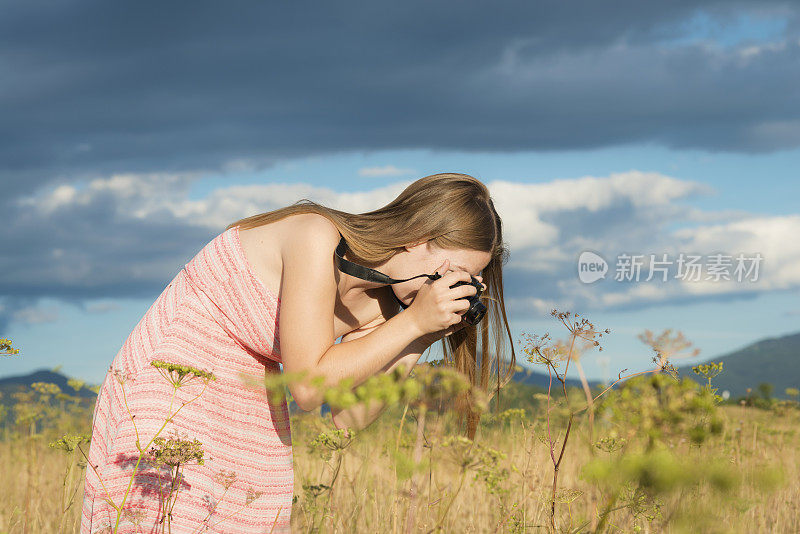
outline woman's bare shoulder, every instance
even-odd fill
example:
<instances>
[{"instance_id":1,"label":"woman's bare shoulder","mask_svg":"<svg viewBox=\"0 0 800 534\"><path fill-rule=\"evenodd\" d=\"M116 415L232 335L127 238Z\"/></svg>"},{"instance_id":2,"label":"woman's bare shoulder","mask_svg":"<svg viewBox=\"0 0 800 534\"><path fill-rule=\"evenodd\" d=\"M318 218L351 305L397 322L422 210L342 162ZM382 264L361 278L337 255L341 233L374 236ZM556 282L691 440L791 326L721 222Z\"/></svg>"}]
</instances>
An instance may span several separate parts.
<instances>
[{"instance_id":1,"label":"woman's bare shoulder","mask_svg":"<svg viewBox=\"0 0 800 534\"><path fill-rule=\"evenodd\" d=\"M299 240L307 241L311 241L318 245L327 247L333 244L334 249L339 240L340 235L337 227L325 216L315 213L303 213L290 216L285 219L285 226L282 230L281 248L283 253L288 250L291 250L291 245Z\"/></svg>"}]
</instances>

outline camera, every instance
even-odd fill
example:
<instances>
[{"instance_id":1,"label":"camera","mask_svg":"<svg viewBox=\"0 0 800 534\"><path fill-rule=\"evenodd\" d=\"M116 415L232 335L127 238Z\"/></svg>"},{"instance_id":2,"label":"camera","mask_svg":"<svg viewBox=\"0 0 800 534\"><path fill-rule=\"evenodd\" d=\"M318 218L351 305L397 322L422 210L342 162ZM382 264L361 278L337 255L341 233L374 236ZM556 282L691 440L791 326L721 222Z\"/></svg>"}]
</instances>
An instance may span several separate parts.
<instances>
[{"instance_id":1,"label":"camera","mask_svg":"<svg viewBox=\"0 0 800 534\"><path fill-rule=\"evenodd\" d=\"M460 281L449 287L454 288L463 285L472 285L477 288L477 293L474 295L465 297L461 297L458 299L467 299L471 305L463 314L464 321L471 325L475 325L481 321L485 314L486 310L486 306L478 300L483 290L482 284L473 276L471 276L471 282Z\"/></svg>"}]
</instances>

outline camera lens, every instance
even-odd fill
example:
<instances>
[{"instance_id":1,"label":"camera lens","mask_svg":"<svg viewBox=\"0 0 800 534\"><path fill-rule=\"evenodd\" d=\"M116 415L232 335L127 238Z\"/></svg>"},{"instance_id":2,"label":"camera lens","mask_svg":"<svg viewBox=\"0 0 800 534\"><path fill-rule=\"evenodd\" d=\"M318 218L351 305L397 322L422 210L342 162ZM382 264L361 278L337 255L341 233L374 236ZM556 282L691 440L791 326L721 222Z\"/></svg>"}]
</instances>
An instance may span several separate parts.
<instances>
[{"instance_id":1,"label":"camera lens","mask_svg":"<svg viewBox=\"0 0 800 534\"><path fill-rule=\"evenodd\" d=\"M476 294L468 297L461 297L462 299L466 299L470 302L470 306L463 315L464 315L464 321L471 325L475 325L482 320L487 310L486 306L480 302L479 297L483 290L482 285L475 277L471 277L471 282L460 281L450 287L453 288L468 284L473 285L477 290Z\"/></svg>"}]
</instances>

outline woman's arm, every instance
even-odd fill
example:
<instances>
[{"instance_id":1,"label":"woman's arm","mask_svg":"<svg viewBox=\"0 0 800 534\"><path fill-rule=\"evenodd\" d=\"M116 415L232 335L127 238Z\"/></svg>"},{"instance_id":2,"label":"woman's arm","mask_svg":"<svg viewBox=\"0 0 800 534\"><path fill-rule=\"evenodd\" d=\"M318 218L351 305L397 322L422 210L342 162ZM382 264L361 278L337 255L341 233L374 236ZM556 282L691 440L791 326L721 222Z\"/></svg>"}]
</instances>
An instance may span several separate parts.
<instances>
[{"instance_id":1,"label":"woman's arm","mask_svg":"<svg viewBox=\"0 0 800 534\"><path fill-rule=\"evenodd\" d=\"M308 218L297 224L292 234L286 236L282 247L283 271L279 312L279 341L284 373L307 373L307 381L291 383L289 389L294 400L303 411L312 411L323 403L323 393L310 382L316 376L323 377L323 388L334 385L344 378L351 378L353 388L382 370L412 343L425 334L408 310L392 317L363 336L346 343L335 343L334 325L334 310L337 288L333 253L340 236L335 226L323 216Z\"/></svg>"},{"instance_id":2,"label":"woman's arm","mask_svg":"<svg viewBox=\"0 0 800 534\"><path fill-rule=\"evenodd\" d=\"M385 402L373 399L368 403L359 403L346 409L339 409L331 408L331 414L334 425L339 429L345 429L352 428L359 431L371 424L388 406ZM399 366L403 369L402 380L406 379L417 362L428 346L418 340L411 343L393 360L380 371L389 374ZM375 327L351 332L342 337L342 344L367 335Z\"/></svg>"}]
</instances>

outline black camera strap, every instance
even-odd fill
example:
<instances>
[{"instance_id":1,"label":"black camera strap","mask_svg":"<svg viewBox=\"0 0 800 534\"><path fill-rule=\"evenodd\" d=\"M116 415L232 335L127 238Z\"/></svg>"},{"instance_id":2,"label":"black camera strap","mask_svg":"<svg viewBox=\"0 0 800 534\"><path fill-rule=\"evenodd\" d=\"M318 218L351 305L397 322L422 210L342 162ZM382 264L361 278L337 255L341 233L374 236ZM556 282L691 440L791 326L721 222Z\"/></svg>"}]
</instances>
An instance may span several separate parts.
<instances>
[{"instance_id":1,"label":"black camera strap","mask_svg":"<svg viewBox=\"0 0 800 534\"><path fill-rule=\"evenodd\" d=\"M335 250L334 262L339 270L358 278L369 281L387 284L392 284L406 281L421 277L427 277L432 280L440 279L442 275L435 273L433 275L427 274L422 274L404 279L394 279L378 271L352 262L348 260L344 259L343 255L347 249L347 245L344 237L340 232L341 239ZM408 307L392 292L400 306L404 309Z\"/></svg>"}]
</instances>

